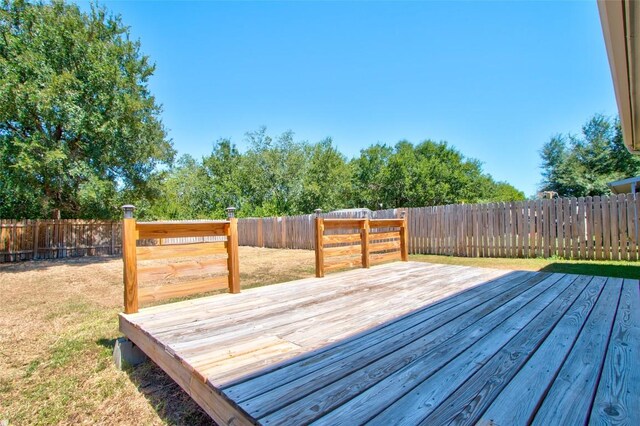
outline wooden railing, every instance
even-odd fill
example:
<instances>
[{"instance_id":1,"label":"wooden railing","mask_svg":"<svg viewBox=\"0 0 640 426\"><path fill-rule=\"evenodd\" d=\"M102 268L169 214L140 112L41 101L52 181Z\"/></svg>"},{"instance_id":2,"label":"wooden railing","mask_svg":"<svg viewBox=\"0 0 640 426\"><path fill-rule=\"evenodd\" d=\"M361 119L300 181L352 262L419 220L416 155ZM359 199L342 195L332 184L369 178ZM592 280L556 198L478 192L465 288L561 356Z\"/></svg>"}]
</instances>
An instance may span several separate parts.
<instances>
[{"instance_id":1,"label":"wooden railing","mask_svg":"<svg viewBox=\"0 0 640 426\"><path fill-rule=\"evenodd\" d=\"M403 211L400 218L390 219L371 219L367 218L349 219L331 219L320 217L321 210L316 210L315 227L315 263L316 277L323 277L325 272L359 266L368 269L372 264L392 260L408 261L408 249L407 242L408 238L407 221Z\"/></svg>"},{"instance_id":2,"label":"wooden railing","mask_svg":"<svg viewBox=\"0 0 640 426\"><path fill-rule=\"evenodd\" d=\"M126 314L138 312L138 304L153 301L158 301L227 288L230 293L240 293L238 249L237 220L234 216L234 208L227 209L228 220L220 221L174 222L137 222L133 215L133 206L123 206L125 213L122 229L122 248L124 268L124 310ZM226 241L183 244L157 245L139 245L140 241L159 241L170 238L207 237L226 237ZM206 274L207 278L162 285L162 281L186 278ZM151 261L177 258L189 258L183 262L155 264ZM138 288L141 282L148 282L149 286ZM211 256L204 260L202 256ZM147 264L139 265L139 261Z\"/></svg>"}]
</instances>

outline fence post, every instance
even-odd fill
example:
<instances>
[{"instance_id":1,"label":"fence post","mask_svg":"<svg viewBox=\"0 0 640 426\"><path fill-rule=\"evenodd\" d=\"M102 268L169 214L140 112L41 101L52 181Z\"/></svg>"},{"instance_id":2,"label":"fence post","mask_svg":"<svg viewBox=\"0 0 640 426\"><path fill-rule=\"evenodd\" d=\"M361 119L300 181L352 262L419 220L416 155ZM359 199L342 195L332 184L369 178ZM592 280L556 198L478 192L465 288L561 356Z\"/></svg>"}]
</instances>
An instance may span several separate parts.
<instances>
[{"instance_id":1,"label":"fence post","mask_svg":"<svg viewBox=\"0 0 640 426\"><path fill-rule=\"evenodd\" d=\"M33 259L36 260L38 259L38 250L39 230L39 220L35 220L33 238Z\"/></svg>"},{"instance_id":2,"label":"fence post","mask_svg":"<svg viewBox=\"0 0 640 426\"><path fill-rule=\"evenodd\" d=\"M257 223L257 232L256 230L257 236L257 246L262 248L263 246L264 248L263 226L263 220L262 218L258 218L256 219Z\"/></svg>"},{"instance_id":3,"label":"fence post","mask_svg":"<svg viewBox=\"0 0 640 426\"><path fill-rule=\"evenodd\" d=\"M286 234L287 236L286 227L286 216L282 216L281 225L281 242L282 240L281 248L288 248L287 245Z\"/></svg>"},{"instance_id":4,"label":"fence post","mask_svg":"<svg viewBox=\"0 0 640 426\"><path fill-rule=\"evenodd\" d=\"M406 212L404 209L400 214L401 218L403 222L400 228L400 239L401 261L408 261L408 247L407 243L408 237L408 230Z\"/></svg>"},{"instance_id":5,"label":"fence post","mask_svg":"<svg viewBox=\"0 0 640 426\"><path fill-rule=\"evenodd\" d=\"M229 293L235 294L240 293L240 278L239 269L238 246L237 218L235 216L235 207L229 207L226 209L228 221L230 222L227 237L227 251L228 257L227 261L228 267L228 283Z\"/></svg>"},{"instance_id":6,"label":"fence post","mask_svg":"<svg viewBox=\"0 0 640 426\"><path fill-rule=\"evenodd\" d=\"M124 212L122 235L123 270L124 288L124 309L126 314L134 313L138 312L138 293L137 270L136 244L137 238L136 221L133 216L133 212L135 208L133 205L124 205L122 208Z\"/></svg>"},{"instance_id":7,"label":"fence post","mask_svg":"<svg viewBox=\"0 0 640 426\"><path fill-rule=\"evenodd\" d=\"M324 228L323 219L320 215L322 211L321 209L316 209L315 212L315 262L316 277L320 278L324 276L324 266L323 243L323 238Z\"/></svg>"},{"instance_id":8,"label":"fence post","mask_svg":"<svg viewBox=\"0 0 640 426\"><path fill-rule=\"evenodd\" d=\"M369 233L370 229L368 213L365 210L364 216L364 220L362 226L360 230L361 236L361 244L362 266L364 268L370 268L369 249Z\"/></svg>"}]
</instances>

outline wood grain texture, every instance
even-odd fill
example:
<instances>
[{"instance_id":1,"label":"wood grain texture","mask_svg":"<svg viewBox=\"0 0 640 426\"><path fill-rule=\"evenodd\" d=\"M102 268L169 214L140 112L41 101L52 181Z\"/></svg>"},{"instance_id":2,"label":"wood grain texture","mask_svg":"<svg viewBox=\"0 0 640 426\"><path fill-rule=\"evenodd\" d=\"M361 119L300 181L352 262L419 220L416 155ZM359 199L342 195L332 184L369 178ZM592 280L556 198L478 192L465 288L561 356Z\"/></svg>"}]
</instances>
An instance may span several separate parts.
<instances>
[{"instance_id":1,"label":"wood grain texture","mask_svg":"<svg viewBox=\"0 0 640 426\"><path fill-rule=\"evenodd\" d=\"M173 284L151 287L144 287L139 289L138 295L140 303L155 302L161 301L174 298L183 297L195 294L213 291L227 288L228 284L228 277L226 275L217 277L187 282L185 283Z\"/></svg>"},{"instance_id":2,"label":"wood grain texture","mask_svg":"<svg viewBox=\"0 0 640 426\"><path fill-rule=\"evenodd\" d=\"M369 245L369 250L371 254L375 253L376 252L390 250L399 250L401 249L401 245L399 240L394 240L396 241L373 243Z\"/></svg>"},{"instance_id":3,"label":"wood grain texture","mask_svg":"<svg viewBox=\"0 0 640 426\"><path fill-rule=\"evenodd\" d=\"M491 404L479 420L480 423L493 423L497 425L514 425L527 424L533 417L567 356L598 298L606 281L604 277L592 278L586 288L540 346Z\"/></svg>"},{"instance_id":4,"label":"wood grain texture","mask_svg":"<svg viewBox=\"0 0 640 426\"><path fill-rule=\"evenodd\" d=\"M623 285L622 294L617 312L601 377L589 421L590 425L635 425L640 424L640 300L638 281L626 279Z\"/></svg>"},{"instance_id":5,"label":"wood grain texture","mask_svg":"<svg viewBox=\"0 0 640 426\"><path fill-rule=\"evenodd\" d=\"M130 314L138 311L138 284L137 263L136 246L137 238L136 223L135 219L123 219L122 243L123 253L123 271L124 293L124 312Z\"/></svg>"},{"instance_id":6,"label":"wood grain texture","mask_svg":"<svg viewBox=\"0 0 640 426\"><path fill-rule=\"evenodd\" d=\"M372 219L369 221L371 229L372 228L377 228L396 227L400 227L404 225L405 221L402 219Z\"/></svg>"},{"instance_id":7,"label":"wood grain texture","mask_svg":"<svg viewBox=\"0 0 640 426\"><path fill-rule=\"evenodd\" d=\"M398 231L393 231L395 232L385 232L373 233L369 233L369 241L371 242L375 242L383 240L395 239L399 239L400 236Z\"/></svg>"},{"instance_id":8,"label":"wood grain texture","mask_svg":"<svg viewBox=\"0 0 640 426\"><path fill-rule=\"evenodd\" d=\"M323 245L338 244L349 244L361 242L360 241L361 238L359 233L354 233L350 234L342 234L326 235L322 236L322 241Z\"/></svg>"},{"instance_id":9,"label":"wood grain texture","mask_svg":"<svg viewBox=\"0 0 640 426\"><path fill-rule=\"evenodd\" d=\"M205 275L211 274L227 273L228 259L224 258L217 258L215 259L203 259L196 261L191 261L176 263L170 263L158 265L142 266L138 266L138 280L140 283L145 282L154 282L174 278Z\"/></svg>"},{"instance_id":10,"label":"wood grain texture","mask_svg":"<svg viewBox=\"0 0 640 426\"><path fill-rule=\"evenodd\" d=\"M465 382L464 386L459 388L445 399L432 413L421 421L422 424L473 424L478 422L480 415L512 379L528 359L537 349L548 335L550 329L556 325L582 292L592 278L587 276L578 277L568 286L566 290L550 303L510 341ZM508 424L500 422L497 424Z\"/></svg>"},{"instance_id":11,"label":"wood grain texture","mask_svg":"<svg viewBox=\"0 0 640 426\"><path fill-rule=\"evenodd\" d=\"M533 425L564 424L584 424L588 420L595 391L600 374L613 321L619 301L622 279L611 278L607 282L591 313L558 374L546 395L532 422Z\"/></svg>"},{"instance_id":12,"label":"wood grain texture","mask_svg":"<svg viewBox=\"0 0 640 426\"><path fill-rule=\"evenodd\" d=\"M324 218L324 228L328 230L331 229L360 229L363 225L365 219L330 219Z\"/></svg>"},{"instance_id":13,"label":"wood grain texture","mask_svg":"<svg viewBox=\"0 0 640 426\"><path fill-rule=\"evenodd\" d=\"M371 250L369 240L369 234L370 230L369 225L369 221L365 220L360 230L361 234L361 240L360 244L361 252L361 264L363 268L370 268L370 263L369 256Z\"/></svg>"},{"instance_id":14,"label":"wood grain texture","mask_svg":"<svg viewBox=\"0 0 640 426\"><path fill-rule=\"evenodd\" d=\"M174 238L191 237L220 236L226 236L226 228L229 223L228 221L211 221L207 222L161 222L137 223L136 228L139 234L138 239L144 239Z\"/></svg>"},{"instance_id":15,"label":"wood grain texture","mask_svg":"<svg viewBox=\"0 0 640 426\"><path fill-rule=\"evenodd\" d=\"M228 287L229 293L236 294L240 292L241 285L240 280L240 268L239 263L237 219L234 217L229 219L229 224L225 226L225 230L227 237L227 260L228 282Z\"/></svg>"},{"instance_id":16,"label":"wood grain texture","mask_svg":"<svg viewBox=\"0 0 640 426\"><path fill-rule=\"evenodd\" d=\"M372 253L370 256L370 263L375 264L383 262L393 261L397 261L401 260L401 253L400 249L395 251L392 251L384 253Z\"/></svg>"},{"instance_id":17,"label":"wood grain texture","mask_svg":"<svg viewBox=\"0 0 640 426\"><path fill-rule=\"evenodd\" d=\"M143 246L137 247L137 261L149 260L172 259L184 257L196 257L210 255L227 254L227 242L213 242L211 243L174 244L159 246Z\"/></svg>"},{"instance_id":18,"label":"wood grain texture","mask_svg":"<svg viewBox=\"0 0 640 426\"><path fill-rule=\"evenodd\" d=\"M317 217L315 221L315 273L316 277L320 278L324 276L324 252L323 254L324 246L324 229L323 218Z\"/></svg>"}]
</instances>

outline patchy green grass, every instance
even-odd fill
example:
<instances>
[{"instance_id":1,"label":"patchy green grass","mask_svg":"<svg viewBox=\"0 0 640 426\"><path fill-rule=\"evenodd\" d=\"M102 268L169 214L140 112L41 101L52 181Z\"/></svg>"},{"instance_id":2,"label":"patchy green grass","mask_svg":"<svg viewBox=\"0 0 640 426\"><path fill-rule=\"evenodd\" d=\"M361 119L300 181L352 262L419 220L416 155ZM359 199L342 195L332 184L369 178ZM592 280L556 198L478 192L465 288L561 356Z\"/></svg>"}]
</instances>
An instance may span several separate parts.
<instances>
[{"instance_id":1,"label":"patchy green grass","mask_svg":"<svg viewBox=\"0 0 640 426\"><path fill-rule=\"evenodd\" d=\"M104 259L87 258L52 261L28 262L0 265L0 294L4 295L0 314L0 421L8 420L10 425L69 425L74 424L145 425L211 425L212 421L186 393L158 367L151 362L122 371L116 369L112 359L113 344L119 336L117 314L121 311L122 295L122 263L118 258ZM309 251L258 249L242 247L240 253L243 274L241 278L243 288L292 280L313 275L314 253Z\"/></svg>"},{"instance_id":2,"label":"patchy green grass","mask_svg":"<svg viewBox=\"0 0 640 426\"><path fill-rule=\"evenodd\" d=\"M559 258L548 258L544 259L536 258L519 259L497 258L472 258L436 255L411 255L410 260L443 264L452 264L466 266L518 270L526 270L603 276L640 279L640 261L594 261L567 260Z\"/></svg>"}]
</instances>

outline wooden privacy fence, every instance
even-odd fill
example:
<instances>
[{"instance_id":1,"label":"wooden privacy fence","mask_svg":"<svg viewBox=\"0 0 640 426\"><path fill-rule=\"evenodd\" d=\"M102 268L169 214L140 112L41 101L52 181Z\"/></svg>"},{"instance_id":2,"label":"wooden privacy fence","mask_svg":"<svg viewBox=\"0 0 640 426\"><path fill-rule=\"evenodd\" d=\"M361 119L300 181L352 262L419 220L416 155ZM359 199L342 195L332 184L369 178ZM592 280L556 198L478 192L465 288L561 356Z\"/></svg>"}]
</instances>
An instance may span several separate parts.
<instances>
[{"instance_id":1,"label":"wooden privacy fence","mask_svg":"<svg viewBox=\"0 0 640 426\"><path fill-rule=\"evenodd\" d=\"M369 268L371 264L391 260L408 260L407 241L407 221L405 217L398 219L374 219L364 218L348 219L324 218L320 216L320 212L316 210L315 225L315 268L317 277L323 277L325 272L333 270L358 266ZM336 232L324 233L332 230Z\"/></svg>"},{"instance_id":2,"label":"wooden privacy fence","mask_svg":"<svg viewBox=\"0 0 640 426\"><path fill-rule=\"evenodd\" d=\"M223 221L163 222L137 222L133 217L133 206L125 206L125 218L122 225L122 239L124 271L123 275L124 287L124 310L126 314L137 312L139 303L157 301L226 288L232 293L240 292L237 227L237 221L233 213L235 209L228 209L228 220ZM163 245L144 245L150 240L157 240L171 238L202 238L205 237L223 237L224 241ZM170 263L153 261L180 258L182 262ZM181 278L205 277L205 278L183 282ZM151 286L139 288L139 284L146 281Z\"/></svg>"},{"instance_id":3,"label":"wooden privacy fence","mask_svg":"<svg viewBox=\"0 0 640 426\"><path fill-rule=\"evenodd\" d=\"M640 259L638 213L640 209L640 198L631 194L622 194L609 197L562 198L501 203L473 204L461 204L441 206L384 210L371 212L372 218L395 218L399 210L407 211L408 220L408 249L411 254L434 254L473 257L549 257L556 256L569 259L626 260L636 260ZM314 215L278 217L239 219L239 236L241 245L274 248L315 249ZM361 218L362 212L325 213L322 217Z\"/></svg>"},{"instance_id":4,"label":"wooden privacy fence","mask_svg":"<svg viewBox=\"0 0 640 426\"><path fill-rule=\"evenodd\" d=\"M507 203L465 204L401 209L407 212L408 224L408 249L411 254L440 254L473 257L558 257L580 259L638 260L640 256L638 241L640 197L627 194L608 197L561 198L549 200L535 200ZM74 256L117 255L121 253L121 223L110 221L58 220L0 220L0 262ZM313 214L284 217L238 219L238 236L240 245L272 248L315 249L315 227ZM147 244L178 244L202 241L212 242L225 237L172 238L143 242ZM322 214L323 218L364 218L363 210ZM371 219L396 218L400 208L370 212Z\"/></svg>"},{"instance_id":5,"label":"wooden privacy fence","mask_svg":"<svg viewBox=\"0 0 640 426\"><path fill-rule=\"evenodd\" d=\"M59 220L10 220L0 219L0 262L9 262L36 259L50 259L67 257L88 256L112 255L121 254L121 223L116 221L78 220L73 219Z\"/></svg>"},{"instance_id":6,"label":"wooden privacy fence","mask_svg":"<svg viewBox=\"0 0 640 426\"><path fill-rule=\"evenodd\" d=\"M474 257L558 257L578 259L621 260L638 260L640 255L638 243L638 212L640 208L640 199L631 194L622 194L609 197L562 198L503 203L474 204L416 208L408 208L409 250L411 254L437 254Z\"/></svg>"}]
</instances>

